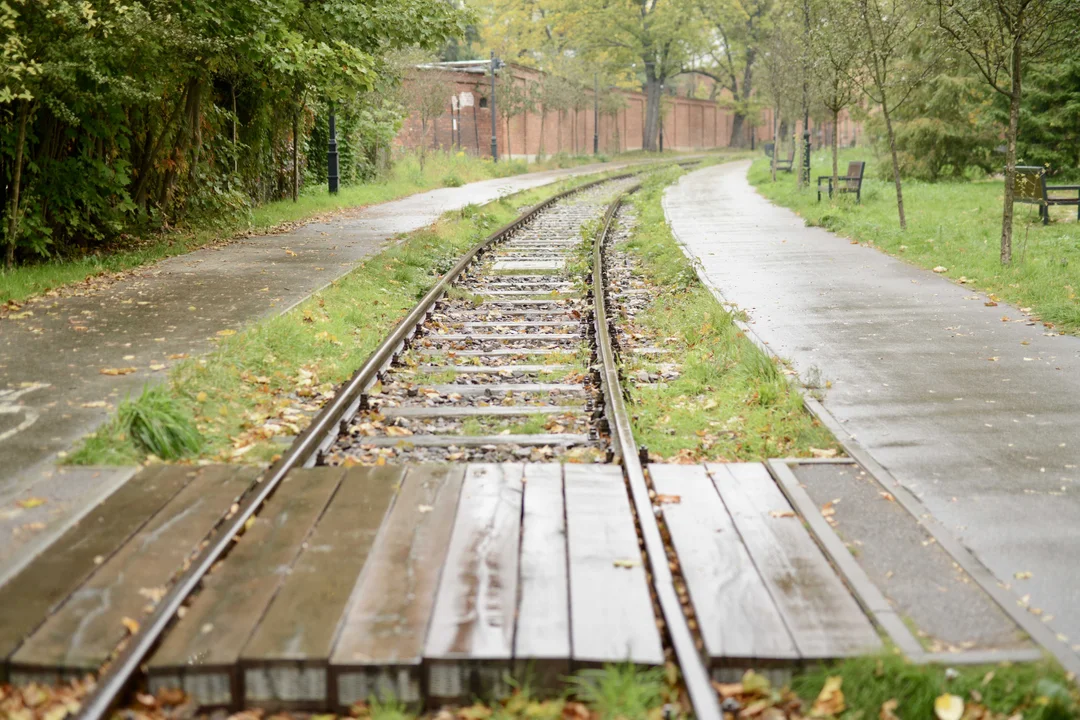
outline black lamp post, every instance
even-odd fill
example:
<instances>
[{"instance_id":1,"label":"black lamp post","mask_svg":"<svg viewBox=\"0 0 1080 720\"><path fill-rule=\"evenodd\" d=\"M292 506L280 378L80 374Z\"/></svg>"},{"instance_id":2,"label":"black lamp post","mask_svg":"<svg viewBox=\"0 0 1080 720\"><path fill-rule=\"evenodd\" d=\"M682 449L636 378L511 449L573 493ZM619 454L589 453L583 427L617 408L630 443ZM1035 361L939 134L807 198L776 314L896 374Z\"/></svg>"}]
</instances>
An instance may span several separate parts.
<instances>
[{"instance_id":1,"label":"black lamp post","mask_svg":"<svg viewBox=\"0 0 1080 720\"><path fill-rule=\"evenodd\" d=\"M803 158L803 165L801 175L806 186L810 185L811 169L810 150L811 146L809 122L808 82L806 78L809 71L804 66L803 100L804 109ZM810 8L809 0L804 0L804 15L806 39L809 43L811 28Z\"/></svg>"},{"instance_id":2,"label":"black lamp post","mask_svg":"<svg viewBox=\"0 0 1080 720\"><path fill-rule=\"evenodd\" d=\"M491 74L491 98L490 102L491 124L491 153L493 162L498 162L497 131L496 98L495 71L502 63L494 55L493 51L490 52Z\"/></svg>"},{"instance_id":3,"label":"black lamp post","mask_svg":"<svg viewBox=\"0 0 1080 720\"><path fill-rule=\"evenodd\" d=\"M663 127L664 115L663 100L664 84L661 82L660 89L660 95L658 103L659 119L659 152L663 154L663 146L664 138Z\"/></svg>"},{"instance_id":4,"label":"black lamp post","mask_svg":"<svg viewBox=\"0 0 1080 720\"><path fill-rule=\"evenodd\" d=\"M594 72L594 135L593 139L594 151L594 155L598 155L599 143L599 125L598 102L599 98L598 83L598 74Z\"/></svg>"},{"instance_id":5,"label":"black lamp post","mask_svg":"<svg viewBox=\"0 0 1080 720\"><path fill-rule=\"evenodd\" d=\"M339 159L337 147L335 117L333 100L329 101L329 135L327 159L328 175L328 187L330 194L337 194L339 187Z\"/></svg>"}]
</instances>

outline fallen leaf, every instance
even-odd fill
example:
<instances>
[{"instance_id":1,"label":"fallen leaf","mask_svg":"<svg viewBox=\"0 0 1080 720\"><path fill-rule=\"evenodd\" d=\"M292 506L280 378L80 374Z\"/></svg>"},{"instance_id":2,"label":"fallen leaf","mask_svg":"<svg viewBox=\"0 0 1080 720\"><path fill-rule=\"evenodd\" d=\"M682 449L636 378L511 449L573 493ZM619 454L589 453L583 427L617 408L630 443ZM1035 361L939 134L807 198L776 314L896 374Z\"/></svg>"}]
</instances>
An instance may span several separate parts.
<instances>
[{"instance_id":1,"label":"fallen leaf","mask_svg":"<svg viewBox=\"0 0 1080 720\"><path fill-rule=\"evenodd\" d=\"M817 717L832 717L842 712L845 708L844 696L841 688L843 680L842 676L830 676L826 680L824 685L813 705L811 711L811 715Z\"/></svg>"},{"instance_id":2,"label":"fallen leaf","mask_svg":"<svg viewBox=\"0 0 1080 720\"><path fill-rule=\"evenodd\" d=\"M658 494L655 499L657 504L681 504L681 496L677 495L663 494Z\"/></svg>"},{"instance_id":3,"label":"fallen leaf","mask_svg":"<svg viewBox=\"0 0 1080 720\"><path fill-rule=\"evenodd\" d=\"M99 371L102 375L116 376L125 375L137 372L137 368L131 367L127 367L125 368L104 368Z\"/></svg>"},{"instance_id":4,"label":"fallen leaf","mask_svg":"<svg viewBox=\"0 0 1080 720\"><path fill-rule=\"evenodd\" d=\"M103 408L107 406L107 403L104 401L93 401L89 402L81 403L81 407L88 408Z\"/></svg>"},{"instance_id":5,"label":"fallen leaf","mask_svg":"<svg viewBox=\"0 0 1080 720\"><path fill-rule=\"evenodd\" d=\"M422 514L428 513L433 511L433 506L429 505L419 505L416 510Z\"/></svg>"},{"instance_id":6,"label":"fallen leaf","mask_svg":"<svg viewBox=\"0 0 1080 720\"><path fill-rule=\"evenodd\" d=\"M933 272L936 273L944 273L948 271L948 267L940 266L940 265L933 268Z\"/></svg>"},{"instance_id":7,"label":"fallen leaf","mask_svg":"<svg viewBox=\"0 0 1080 720\"><path fill-rule=\"evenodd\" d=\"M811 447L810 451L813 457L818 458L835 458L838 452L836 448L828 449L822 449Z\"/></svg>"},{"instance_id":8,"label":"fallen leaf","mask_svg":"<svg viewBox=\"0 0 1080 720\"><path fill-rule=\"evenodd\" d=\"M32 497L16 502L19 506L25 509L31 509L47 503L45 499L36 497Z\"/></svg>"},{"instance_id":9,"label":"fallen leaf","mask_svg":"<svg viewBox=\"0 0 1080 720\"><path fill-rule=\"evenodd\" d=\"M770 517L775 518L789 518L796 517L795 512L790 510L774 510L769 513Z\"/></svg>"},{"instance_id":10,"label":"fallen leaf","mask_svg":"<svg viewBox=\"0 0 1080 720\"><path fill-rule=\"evenodd\" d=\"M132 634L137 633L140 627L139 622L126 616L122 618L121 622L128 631Z\"/></svg>"},{"instance_id":11,"label":"fallen leaf","mask_svg":"<svg viewBox=\"0 0 1080 720\"><path fill-rule=\"evenodd\" d=\"M879 494L886 500L891 502L895 502L895 497L891 493L883 491L879 491Z\"/></svg>"},{"instance_id":12,"label":"fallen leaf","mask_svg":"<svg viewBox=\"0 0 1080 720\"><path fill-rule=\"evenodd\" d=\"M614 567L627 568L632 568L640 566L641 562L640 558L625 558L623 559L616 559L613 563Z\"/></svg>"},{"instance_id":13,"label":"fallen leaf","mask_svg":"<svg viewBox=\"0 0 1080 720\"><path fill-rule=\"evenodd\" d=\"M232 329L224 329L216 332L217 335L222 336L230 336L236 334L236 330Z\"/></svg>"},{"instance_id":14,"label":"fallen leaf","mask_svg":"<svg viewBox=\"0 0 1080 720\"><path fill-rule=\"evenodd\" d=\"M995 307L999 304L993 300L989 300L989 301L984 302L984 306L989 307Z\"/></svg>"},{"instance_id":15,"label":"fallen leaf","mask_svg":"<svg viewBox=\"0 0 1080 720\"><path fill-rule=\"evenodd\" d=\"M1021 580L1028 579L1032 578L1032 572L1028 571L1019 571L1014 574L1015 579Z\"/></svg>"},{"instance_id":16,"label":"fallen leaf","mask_svg":"<svg viewBox=\"0 0 1080 720\"><path fill-rule=\"evenodd\" d=\"M935 714L938 720L960 720L964 711L964 701L958 696L946 693L936 698L934 705Z\"/></svg>"},{"instance_id":17,"label":"fallen leaf","mask_svg":"<svg viewBox=\"0 0 1080 720\"><path fill-rule=\"evenodd\" d=\"M893 698L884 702L881 707L879 713L879 720L900 720L894 711L898 708L899 703L897 699Z\"/></svg>"},{"instance_id":18,"label":"fallen leaf","mask_svg":"<svg viewBox=\"0 0 1080 720\"><path fill-rule=\"evenodd\" d=\"M159 363L154 363L148 367L153 371L159 371L165 369L166 365Z\"/></svg>"}]
</instances>

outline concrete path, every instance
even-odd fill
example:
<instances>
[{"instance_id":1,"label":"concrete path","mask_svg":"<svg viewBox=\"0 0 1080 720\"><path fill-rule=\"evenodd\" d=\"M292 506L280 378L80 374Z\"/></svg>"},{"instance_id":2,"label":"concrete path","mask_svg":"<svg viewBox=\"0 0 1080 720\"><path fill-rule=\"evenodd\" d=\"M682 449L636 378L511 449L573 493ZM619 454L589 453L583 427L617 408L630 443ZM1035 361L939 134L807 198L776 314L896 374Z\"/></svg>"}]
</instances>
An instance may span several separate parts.
<instances>
[{"instance_id":1,"label":"concrete path","mask_svg":"<svg viewBox=\"0 0 1080 720\"><path fill-rule=\"evenodd\" d=\"M674 233L700 261L716 292L748 314L752 330L780 356L791 360L804 381L818 377L832 383L823 405L865 449L910 491L1020 599L1028 597L1029 606L1075 651L1080 650L1080 361L1080 338L1054 335L1012 306L985 307L986 297L933 274L820 229L806 227L795 213L770 205L745 180L747 162L710 167L687 175L665 193L665 207Z\"/></svg>"},{"instance_id":2,"label":"concrete path","mask_svg":"<svg viewBox=\"0 0 1080 720\"><path fill-rule=\"evenodd\" d=\"M169 366L185 357L209 351L218 331L239 328L262 317L283 311L349 270L397 235L427 226L444 213L472 203L483 204L510 193L546 185L565 178L618 169L642 161L586 165L572 169L540 172L430 191L305 226L289 233L254 237L172 258L138 271L134 276L93 294L30 304L25 318L0 320L0 585L13 557L48 543L64 525L129 476L130 472L56 468L57 453L66 451L109 417L115 406L129 394L137 394L145 384L164 381ZM135 373L117 376L101 374L102 369L138 368ZM30 509L16 504L32 496L47 501Z\"/></svg>"}]
</instances>

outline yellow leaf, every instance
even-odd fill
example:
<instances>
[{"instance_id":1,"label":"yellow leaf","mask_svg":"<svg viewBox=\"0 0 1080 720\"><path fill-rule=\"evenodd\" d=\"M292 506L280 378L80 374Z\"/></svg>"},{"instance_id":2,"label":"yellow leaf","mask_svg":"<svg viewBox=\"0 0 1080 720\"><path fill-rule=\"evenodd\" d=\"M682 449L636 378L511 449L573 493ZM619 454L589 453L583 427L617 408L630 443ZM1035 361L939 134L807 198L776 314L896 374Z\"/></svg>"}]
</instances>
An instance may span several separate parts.
<instances>
[{"instance_id":1,"label":"yellow leaf","mask_svg":"<svg viewBox=\"0 0 1080 720\"><path fill-rule=\"evenodd\" d=\"M100 374L112 376L117 376L130 374L136 372L138 368L130 367L125 368L104 368L100 370Z\"/></svg>"},{"instance_id":2,"label":"yellow leaf","mask_svg":"<svg viewBox=\"0 0 1080 720\"><path fill-rule=\"evenodd\" d=\"M224 329L216 332L217 335L222 336L230 336L236 334L236 330L232 329Z\"/></svg>"},{"instance_id":3,"label":"yellow leaf","mask_svg":"<svg viewBox=\"0 0 1080 720\"><path fill-rule=\"evenodd\" d=\"M139 622L129 617L124 616L121 621L121 622L128 631L132 634L137 633L140 627Z\"/></svg>"},{"instance_id":4,"label":"yellow leaf","mask_svg":"<svg viewBox=\"0 0 1080 720\"><path fill-rule=\"evenodd\" d=\"M824 685L813 705L811 715L815 717L832 717L842 712L845 708L844 696L841 688L843 679L841 676L830 676L826 680Z\"/></svg>"},{"instance_id":5,"label":"yellow leaf","mask_svg":"<svg viewBox=\"0 0 1080 720\"><path fill-rule=\"evenodd\" d=\"M39 506L45 504L46 500L42 498L32 497L16 502L19 506L25 509L31 509Z\"/></svg>"},{"instance_id":6,"label":"yellow leaf","mask_svg":"<svg viewBox=\"0 0 1080 720\"><path fill-rule=\"evenodd\" d=\"M879 720L899 720L898 716L894 712L897 708L899 703L897 699L893 698L883 703L879 712Z\"/></svg>"},{"instance_id":7,"label":"yellow leaf","mask_svg":"<svg viewBox=\"0 0 1080 720\"><path fill-rule=\"evenodd\" d=\"M631 568L641 566L641 559L627 558L625 559L616 559L613 563L614 567L627 568Z\"/></svg>"},{"instance_id":8,"label":"yellow leaf","mask_svg":"<svg viewBox=\"0 0 1080 720\"><path fill-rule=\"evenodd\" d=\"M196 395L196 400L201 403L206 401L208 398L207 392L201 391Z\"/></svg>"},{"instance_id":9,"label":"yellow leaf","mask_svg":"<svg viewBox=\"0 0 1080 720\"><path fill-rule=\"evenodd\" d=\"M938 720L960 720L964 711L964 702L960 697L946 693L936 698L934 705L935 714Z\"/></svg>"}]
</instances>

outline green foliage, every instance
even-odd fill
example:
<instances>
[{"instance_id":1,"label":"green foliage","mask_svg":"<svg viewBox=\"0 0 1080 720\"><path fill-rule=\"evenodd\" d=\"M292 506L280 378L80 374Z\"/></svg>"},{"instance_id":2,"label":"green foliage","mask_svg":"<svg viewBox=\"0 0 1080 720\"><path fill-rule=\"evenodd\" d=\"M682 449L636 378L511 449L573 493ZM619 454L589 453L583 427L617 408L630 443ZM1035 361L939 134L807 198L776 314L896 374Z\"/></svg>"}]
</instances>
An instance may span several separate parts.
<instances>
[{"instance_id":1,"label":"green foliage","mask_svg":"<svg viewBox=\"0 0 1080 720\"><path fill-rule=\"evenodd\" d=\"M570 678L570 683L577 698L599 714L600 720L633 719L645 720L664 702L666 677L664 668L643 668L628 663L619 665L608 665L601 669L585 669Z\"/></svg>"},{"instance_id":2,"label":"green foliage","mask_svg":"<svg viewBox=\"0 0 1080 720\"><path fill-rule=\"evenodd\" d=\"M1018 141L1018 163L1029 165L1042 165L1048 167L1052 175L1080 177L1080 58L1074 55L1061 61L1034 67L1025 79L1025 93L1021 107L1020 130ZM1007 104L1004 97L997 97L996 103L998 117L1007 123Z\"/></svg>"},{"instance_id":3,"label":"green foliage","mask_svg":"<svg viewBox=\"0 0 1080 720\"><path fill-rule=\"evenodd\" d=\"M16 0L0 4L0 20L6 31L0 77L0 210L8 261L100 249L126 232L237 213L291 193L294 144L302 174L308 157L324 158L326 100L336 99L341 133L343 180L371 178L400 121L401 107L394 97L398 76L391 50L404 47L437 48L463 31L470 14L440 0L334 0L255 3L244 0L49 0Z\"/></svg>"},{"instance_id":4,"label":"green foliage","mask_svg":"<svg viewBox=\"0 0 1080 720\"><path fill-rule=\"evenodd\" d=\"M145 387L138 399L129 399L120 405L117 418L118 428L129 437L137 448L164 460L174 460L198 452L203 442L190 413L179 401L170 396L166 387Z\"/></svg>"}]
</instances>

